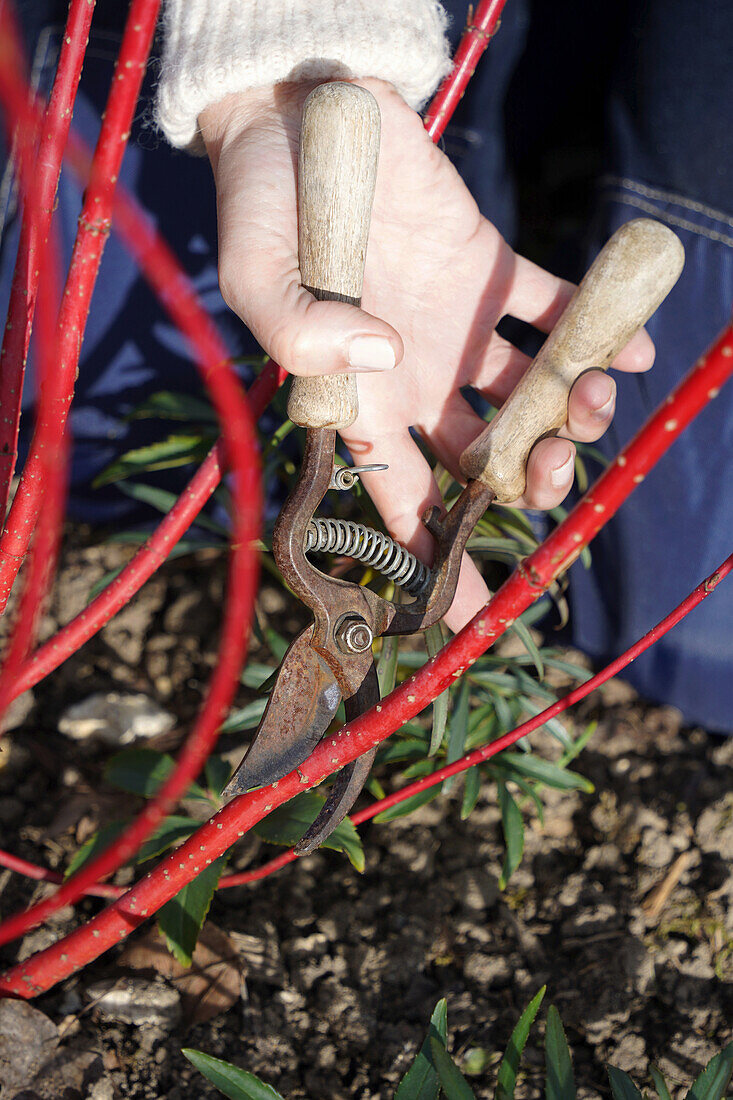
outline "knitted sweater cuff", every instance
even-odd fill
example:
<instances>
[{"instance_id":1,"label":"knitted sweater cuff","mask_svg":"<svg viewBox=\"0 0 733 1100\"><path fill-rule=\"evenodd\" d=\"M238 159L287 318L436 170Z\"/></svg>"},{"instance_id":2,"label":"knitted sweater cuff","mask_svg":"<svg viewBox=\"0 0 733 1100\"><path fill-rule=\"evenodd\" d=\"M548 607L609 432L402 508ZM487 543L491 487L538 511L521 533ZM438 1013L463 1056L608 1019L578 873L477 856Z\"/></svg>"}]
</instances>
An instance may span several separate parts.
<instances>
[{"instance_id":1,"label":"knitted sweater cuff","mask_svg":"<svg viewBox=\"0 0 733 1100\"><path fill-rule=\"evenodd\" d=\"M164 15L165 40L157 99L157 123L172 145L202 152L197 116L206 107L232 93L289 80L378 77L394 85L409 105L419 110L450 67L445 11L437 0L166 0Z\"/></svg>"}]
</instances>

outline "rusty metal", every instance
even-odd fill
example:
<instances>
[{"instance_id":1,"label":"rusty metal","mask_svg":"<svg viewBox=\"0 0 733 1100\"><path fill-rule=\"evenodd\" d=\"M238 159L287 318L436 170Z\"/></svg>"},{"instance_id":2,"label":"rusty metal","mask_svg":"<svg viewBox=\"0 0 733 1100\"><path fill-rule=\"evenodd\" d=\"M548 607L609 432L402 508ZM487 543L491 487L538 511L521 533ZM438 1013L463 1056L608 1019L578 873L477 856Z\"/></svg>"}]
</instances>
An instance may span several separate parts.
<instances>
[{"instance_id":1,"label":"rusty metal","mask_svg":"<svg viewBox=\"0 0 733 1100\"><path fill-rule=\"evenodd\" d=\"M394 604L365 587L323 574L307 557L308 528L333 479L336 432L332 429L308 428L300 475L278 518L273 535L273 555L286 583L313 613L314 621L290 646L255 739L225 792L229 798L254 786L272 783L303 762L324 734L342 697L347 707L347 719L363 712L380 699L370 644L375 637L422 632L445 615L454 599L464 547L475 525L495 496L479 482L471 480L447 514L433 506L422 519L436 543L434 562L422 594L409 603ZM296 849L302 855L318 846L347 814L366 780L374 755L372 751L342 770L320 814Z\"/></svg>"}]
</instances>

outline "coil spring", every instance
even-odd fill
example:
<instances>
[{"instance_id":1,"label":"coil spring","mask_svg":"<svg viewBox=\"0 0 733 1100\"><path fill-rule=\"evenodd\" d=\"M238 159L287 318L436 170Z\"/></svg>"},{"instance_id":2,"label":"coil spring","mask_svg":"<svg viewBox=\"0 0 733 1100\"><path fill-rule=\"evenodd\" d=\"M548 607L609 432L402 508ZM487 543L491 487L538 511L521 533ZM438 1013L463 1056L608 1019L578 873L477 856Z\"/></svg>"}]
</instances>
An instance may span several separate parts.
<instances>
[{"instance_id":1,"label":"coil spring","mask_svg":"<svg viewBox=\"0 0 733 1100\"><path fill-rule=\"evenodd\" d=\"M426 591L431 579L430 570L404 547L389 536L369 527L352 521L330 518L313 518L309 524L306 534L305 551L331 552L351 557L377 570L388 579L399 585L410 595L417 598Z\"/></svg>"}]
</instances>

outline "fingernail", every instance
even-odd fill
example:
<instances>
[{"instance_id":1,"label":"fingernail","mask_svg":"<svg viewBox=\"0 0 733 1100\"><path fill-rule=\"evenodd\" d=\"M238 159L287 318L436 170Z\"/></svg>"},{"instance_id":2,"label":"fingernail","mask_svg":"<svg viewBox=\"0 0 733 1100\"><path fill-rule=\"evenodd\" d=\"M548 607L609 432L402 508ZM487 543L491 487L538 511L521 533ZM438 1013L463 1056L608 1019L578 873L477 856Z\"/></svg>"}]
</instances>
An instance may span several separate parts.
<instances>
[{"instance_id":1,"label":"fingernail","mask_svg":"<svg viewBox=\"0 0 733 1100\"><path fill-rule=\"evenodd\" d=\"M551 483L554 488L561 488L569 481L574 464L574 455L571 453L567 460L561 465L552 469L551 474Z\"/></svg>"},{"instance_id":2,"label":"fingernail","mask_svg":"<svg viewBox=\"0 0 733 1100\"><path fill-rule=\"evenodd\" d=\"M611 387L610 395L606 402L603 405L592 410L592 416L599 421L604 421L610 418L614 410L616 396L615 392L615 388Z\"/></svg>"},{"instance_id":3,"label":"fingernail","mask_svg":"<svg viewBox=\"0 0 733 1100\"><path fill-rule=\"evenodd\" d=\"M371 336L361 336L353 339L349 346L348 357L351 368L356 371L384 371L394 369L396 362L395 353L389 341L385 337Z\"/></svg>"}]
</instances>

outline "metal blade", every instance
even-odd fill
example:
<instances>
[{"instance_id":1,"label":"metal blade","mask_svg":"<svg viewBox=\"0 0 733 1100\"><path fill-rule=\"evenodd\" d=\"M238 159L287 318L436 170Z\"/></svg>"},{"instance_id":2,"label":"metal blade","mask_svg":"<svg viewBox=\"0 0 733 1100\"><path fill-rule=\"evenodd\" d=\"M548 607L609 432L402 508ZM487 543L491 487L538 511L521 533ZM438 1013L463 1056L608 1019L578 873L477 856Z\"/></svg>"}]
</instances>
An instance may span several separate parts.
<instances>
[{"instance_id":1,"label":"metal blade","mask_svg":"<svg viewBox=\"0 0 733 1100\"><path fill-rule=\"evenodd\" d=\"M313 627L311 625L297 637L289 647L256 735L242 762L223 792L223 796L229 799L252 788L270 784L286 775L306 759L317 745L337 711L342 695L332 670L310 645Z\"/></svg>"},{"instance_id":2,"label":"metal blade","mask_svg":"<svg viewBox=\"0 0 733 1100\"><path fill-rule=\"evenodd\" d=\"M378 746L376 746L343 768L337 778L326 802L313 823L295 847L295 853L299 856L308 854L320 846L342 821L352 807L363 787L369 774ZM358 691L346 701L346 717L347 723L380 701L380 695L376 667L372 664Z\"/></svg>"}]
</instances>

